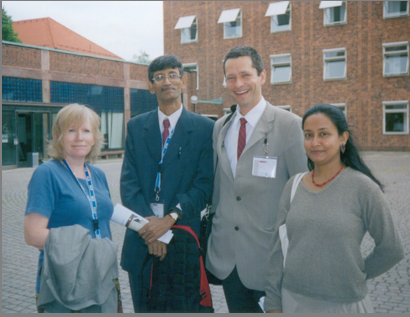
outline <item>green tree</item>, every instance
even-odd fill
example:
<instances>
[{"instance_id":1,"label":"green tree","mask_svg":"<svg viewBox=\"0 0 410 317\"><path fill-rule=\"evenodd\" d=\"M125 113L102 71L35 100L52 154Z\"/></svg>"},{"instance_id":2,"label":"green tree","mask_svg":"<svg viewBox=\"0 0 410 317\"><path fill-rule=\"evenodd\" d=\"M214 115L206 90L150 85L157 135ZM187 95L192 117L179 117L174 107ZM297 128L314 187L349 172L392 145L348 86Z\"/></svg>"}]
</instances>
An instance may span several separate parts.
<instances>
[{"instance_id":1,"label":"green tree","mask_svg":"<svg viewBox=\"0 0 410 317\"><path fill-rule=\"evenodd\" d=\"M133 61L137 62L138 63L146 64L150 64L151 60L149 58L149 54L144 51L141 51L140 49L140 55L133 54Z\"/></svg>"},{"instance_id":2,"label":"green tree","mask_svg":"<svg viewBox=\"0 0 410 317\"><path fill-rule=\"evenodd\" d=\"M13 27L13 23L11 17L12 16L7 15L7 13L4 8L3 6L2 9L2 40L6 41L22 43L20 39L18 39L18 34L14 31Z\"/></svg>"}]
</instances>

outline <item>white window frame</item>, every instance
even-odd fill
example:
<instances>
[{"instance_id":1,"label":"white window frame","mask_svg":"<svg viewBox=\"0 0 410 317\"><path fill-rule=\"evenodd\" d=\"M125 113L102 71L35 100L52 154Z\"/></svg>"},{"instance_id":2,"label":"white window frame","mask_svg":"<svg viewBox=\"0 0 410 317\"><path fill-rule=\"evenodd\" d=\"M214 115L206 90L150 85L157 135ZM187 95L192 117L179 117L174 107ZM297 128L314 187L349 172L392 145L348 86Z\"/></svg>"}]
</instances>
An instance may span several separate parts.
<instances>
[{"instance_id":1,"label":"white window frame","mask_svg":"<svg viewBox=\"0 0 410 317\"><path fill-rule=\"evenodd\" d=\"M212 114L202 114L201 112L201 115L209 118L215 121L217 121L218 117L218 115ZM215 118L215 120L213 119L211 118Z\"/></svg>"},{"instance_id":2,"label":"white window frame","mask_svg":"<svg viewBox=\"0 0 410 317\"><path fill-rule=\"evenodd\" d=\"M403 42L389 43L383 43L383 76L386 77L407 76L409 75L409 44L408 40ZM398 55L403 53L407 53L407 60L406 69L404 72L398 73L386 73L386 69L387 55ZM386 48L390 47L399 46L403 46L406 45L406 50L400 50L392 52L386 52Z\"/></svg>"},{"instance_id":3,"label":"white window frame","mask_svg":"<svg viewBox=\"0 0 410 317\"><path fill-rule=\"evenodd\" d=\"M318 8L323 9L324 9L324 16L323 23L325 27L348 24L347 23L347 1L321 1L320 7ZM335 8L339 8L340 7L344 7L344 20L334 22L330 22L329 20L330 14L331 16L331 11L335 10Z\"/></svg>"},{"instance_id":4,"label":"white window frame","mask_svg":"<svg viewBox=\"0 0 410 317\"><path fill-rule=\"evenodd\" d=\"M322 50L323 54L323 80L326 81L343 80L347 79L347 53L346 48L338 48L334 49L330 49ZM327 78L326 75L327 64L328 62L337 61L341 61L339 60L344 60L345 62L344 73L342 77L335 77ZM340 52L343 51L344 53L344 57L340 56L334 57L326 57L326 53L333 53Z\"/></svg>"},{"instance_id":5,"label":"white window frame","mask_svg":"<svg viewBox=\"0 0 410 317\"><path fill-rule=\"evenodd\" d=\"M224 10L221 15L218 21L218 23L223 23L224 27L223 26L224 32L224 39L228 39L241 38L243 35L243 27L242 14L242 10L237 8L236 9ZM240 34L236 36L227 36L226 31L227 23L231 23L232 22L240 22ZM233 10L238 10L238 12L235 20L233 21L229 21L225 22L223 19L223 16L226 11L235 11Z\"/></svg>"},{"instance_id":6,"label":"white window frame","mask_svg":"<svg viewBox=\"0 0 410 317\"><path fill-rule=\"evenodd\" d=\"M292 57L290 53L286 54L271 55L270 57L271 67L271 84L274 85L283 84L287 84L292 83ZM277 67L282 66L286 66L288 65L290 69L289 79L284 81L274 81L274 68ZM274 62L275 57L276 58L280 58L283 57L289 57L289 62Z\"/></svg>"},{"instance_id":7,"label":"white window frame","mask_svg":"<svg viewBox=\"0 0 410 317\"><path fill-rule=\"evenodd\" d=\"M288 110L286 111L292 112L292 107L289 105L277 105L275 106L284 110Z\"/></svg>"},{"instance_id":8,"label":"white window frame","mask_svg":"<svg viewBox=\"0 0 410 317\"><path fill-rule=\"evenodd\" d=\"M184 72L189 72L184 69L189 67L195 66L196 68L197 69L191 71L196 71L196 90L200 89L199 88L199 68L197 63L185 63L184 65L183 63L183 68Z\"/></svg>"},{"instance_id":9,"label":"white window frame","mask_svg":"<svg viewBox=\"0 0 410 317\"><path fill-rule=\"evenodd\" d=\"M231 109L230 108L230 107L226 108L223 108L224 115L226 115L232 113Z\"/></svg>"},{"instance_id":10,"label":"white window frame","mask_svg":"<svg viewBox=\"0 0 410 317\"><path fill-rule=\"evenodd\" d=\"M345 103L332 103L330 104L340 109L344 114L347 119L347 107Z\"/></svg>"},{"instance_id":11,"label":"white window frame","mask_svg":"<svg viewBox=\"0 0 410 317\"><path fill-rule=\"evenodd\" d=\"M409 101L405 100L400 100L402 101L388 101L382 102L383 106L383 134L386 135L404 135L409 134ZM402 132L386 131L386 114L388 114L389 113L404 113L404 131ZM392 106L394 105L401 105L406 107L402 109L386 109L386 106Z\"/></svg>"},{"instance_id":12,"label":"white window frame","mask_svg":"<svg viewBox=\"0 0 410 317\"><path fill-rule=\"evenodd\" d=\"M409 1L384 1L383 10L383 18L385 19L396 18L406 16L410 15L409 14ZM403 12L388 12L388 7L390 2L406 2L407 4L406 12L402 13Z\"/></svg>"},{"instance_id":13,"label":"white window frame","mask_svg":"<svg viewBox=\"0 0 410 317\"><path fill-rule=\"evenodd\" d=\"M288 31L291 31L292 20L292 16L291 5L290 1L282 1L280 2L270 3L270 4L266 13L265 16L270 16L271 18L271 33L276 33ZM281 15L286 15L288 14L289 16L289 24L280 26L278 24L278 16ZM286 7L284 14L282 10L280 14L276 14L276 9L278 9L283 10Z\"/></svg>"},{"instance_id":14,"label":"white window frame","mask_svg":"<svg viewBox=\"0 0 410 317\"><path fill-rule=\"evenodd\" d=\"M195 16L193 16L194 18L190 26L191 27L181 28L180 27L181 33L181 44L185 44L196 43L198 42L198 28L197 17ZM196 29L195 39L190 39L184 40L184 34L183 36L184 31L192 32L191 31L192 27L195 27ZM181 17L184 18L192 18L192 16L187 16L189 17ZM175 29L179 28L177 22Z\"/></svg>"}]
</instances>

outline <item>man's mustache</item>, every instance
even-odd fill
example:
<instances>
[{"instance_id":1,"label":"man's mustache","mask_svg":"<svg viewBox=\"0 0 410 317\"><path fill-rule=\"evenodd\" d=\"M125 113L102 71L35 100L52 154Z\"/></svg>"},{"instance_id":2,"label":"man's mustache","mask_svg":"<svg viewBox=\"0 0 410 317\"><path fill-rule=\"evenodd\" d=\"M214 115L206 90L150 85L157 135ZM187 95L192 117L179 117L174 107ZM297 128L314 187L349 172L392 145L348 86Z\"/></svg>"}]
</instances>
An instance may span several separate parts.
<instances>
[{"instance_id":1,"label":"man's mustache","mask_svg":"<svg viewBox=\"0 0 410 317\"><path fill-rule=\"evenodd\" d=\"M161 87L161 91L166 90L164 89L169 89L170 88L175 90L175 87L171 85L169 85Z\"/></svg>"}]
</instances>

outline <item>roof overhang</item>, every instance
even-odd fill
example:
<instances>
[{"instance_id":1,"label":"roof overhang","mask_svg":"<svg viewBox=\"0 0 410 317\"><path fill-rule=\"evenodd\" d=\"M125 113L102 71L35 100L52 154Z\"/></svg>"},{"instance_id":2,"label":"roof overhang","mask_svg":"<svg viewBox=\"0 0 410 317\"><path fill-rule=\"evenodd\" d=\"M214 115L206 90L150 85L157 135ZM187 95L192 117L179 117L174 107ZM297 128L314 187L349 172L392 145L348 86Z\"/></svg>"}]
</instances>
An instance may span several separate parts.
<instances>
[{"instance_id":1,"label":"roof overhang","mask_svg":"<svg viewBox=\"0 0 410 317\"><path fill-rule=\"evenodd\" d=\"M343 2L344 1L321 1L319 8L319 9L323 9L335 7L339 7L342 6Z\"/></svg>"},{"instance_id":2,"label":"roof overhang","mask_svg":"<svg viewBox=\"0 0 410 317\"><path fill-rule=\"evenodd\" d=\"M240 8L236 8L238 9L223 10L221 14L217 23L223 23L232 22L236 20L240 12Z\"/></svg>"},{"instance_id":3,"label":"roof overhang","mask_svg":"<svg viewBox=\"0 0 410 317\"><path fill-rule=\"evenodd\" d=\"M178 29L189 28L191 27L196 17L195 15L191 16L180 17L174 29Z\"/></svg>"},{"instance_id":4,"label":"roof overhang","mask_svg":"<svg viewBox=\"0 0 410 317\"><path fill-rule=\"evenodd\" d=\"M267 11L265 15L266 16L282 15L285 14L289 6L290 2L291 1L281 1L279 2L271 3L269 6Z\"/></svg>"}]
</instances>

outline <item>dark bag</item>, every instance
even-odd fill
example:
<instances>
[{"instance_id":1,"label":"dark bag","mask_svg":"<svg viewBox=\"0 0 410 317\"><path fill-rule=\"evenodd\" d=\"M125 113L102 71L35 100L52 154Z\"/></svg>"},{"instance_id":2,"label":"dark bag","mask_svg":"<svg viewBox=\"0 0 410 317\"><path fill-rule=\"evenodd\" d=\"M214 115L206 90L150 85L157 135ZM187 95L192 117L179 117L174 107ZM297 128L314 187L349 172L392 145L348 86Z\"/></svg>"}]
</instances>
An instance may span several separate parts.
<instances>
[{"instance_id":1,"label":"dark bag","mask_svg":"<svg viewBox=\"0 0 410 317\"><path fill-rule=\"evenodd\" d=\"M200 243L202 251L204 264L206 262L207 248L208 240L211 233L213 217L214 217L215 213L210 213L212 206L208 204L205 213L202 218L201 220L200 233ZM210 272L206 269L206 274L209 284L216 285L222 285L222 281L216 277Z\"/></svg>"},{"instance_id":2,"label":"dark bag","mask_svg":"<svg viewBox=\"0 0 410 317\"><path fill-rule=\"evenodd\" d=\"M169 313L213 313L212 300L210 290L205 271L205 268L198 238L191 228L187 226L173 225L172 229L174 236L167 247L167 254L162 262L159 258L148 255L144 263L142 273L146 265L151 258L152 263L149 289L144 289L144 280L142 279L142 298L146 303L148 312Z\"/></svg>"}]
</instances>

